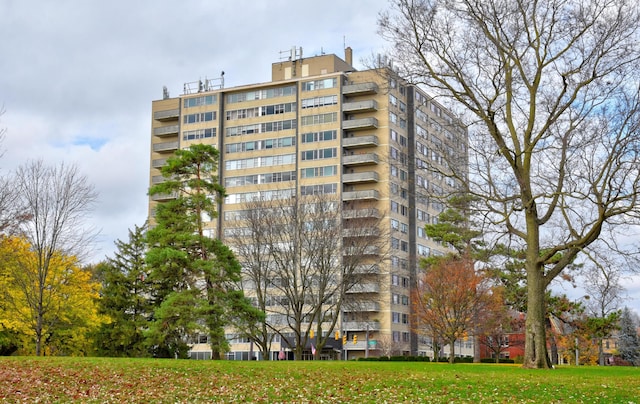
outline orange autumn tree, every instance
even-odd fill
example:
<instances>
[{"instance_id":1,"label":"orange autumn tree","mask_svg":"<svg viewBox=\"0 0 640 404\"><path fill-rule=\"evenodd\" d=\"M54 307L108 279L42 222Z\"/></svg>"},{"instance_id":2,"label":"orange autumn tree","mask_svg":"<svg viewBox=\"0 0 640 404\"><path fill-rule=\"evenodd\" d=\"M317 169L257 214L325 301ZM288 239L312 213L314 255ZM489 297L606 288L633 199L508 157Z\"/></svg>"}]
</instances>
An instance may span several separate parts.
<instances>
[{"instance_id":1,"label":"orange autumn tree","mask_svg":"<svg viewBox=\"0 0 640 404\"><path fill-rule=\"evenodd\" d=\"M455 341L478 331L474 328L481 323L480 318L492 304L493 296L489 279L476 271L472 260L466 256L459 257L452 256L441 259L425 268L424 272L418 276L418 281L413 291L414 312L416 317L417 332L430 337L440 338L448 343L450 351L449 359L450 363L454 363L455 353Z\"/></svg>"}]
</instances>

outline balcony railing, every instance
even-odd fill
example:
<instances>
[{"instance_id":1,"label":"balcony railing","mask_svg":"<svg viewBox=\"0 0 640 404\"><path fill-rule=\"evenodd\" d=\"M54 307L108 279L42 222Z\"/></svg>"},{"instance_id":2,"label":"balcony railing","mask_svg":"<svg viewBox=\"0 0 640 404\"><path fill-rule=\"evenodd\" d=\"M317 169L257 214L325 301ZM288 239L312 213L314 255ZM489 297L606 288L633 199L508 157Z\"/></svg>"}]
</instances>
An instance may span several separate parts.
<instances>
[{"instance_id":1,"label":"balcony railing","mask_svg":"<svg viewBox=\"0 0 640 404\"><path fill-rule=\"evenodd\" d=\"M177 193L172 193L168 194L157 194L152 196L151 199L154 201L166 201L174 199L176 199L178 195Z\"/></svg>"},{"instance_id":2,"label":"balcony railing","mask_svg":"<svg viewBox=\"0 0 640 404\"><path fill-rule=\"evenodd\" d=\"M177 141L174 141L170 142L166 142L153 144L153 151L157 152L172 151L177 150L179 146L179 142Z\"/></svg>"},{"instance_id":3,"label":"balcony railing","mask_svg":"<svg viewBox=\"0 0 640 404\"><path fill-rule=\"evenodd\" d=\"M179 130L179 125L171 125L167 126L159 127L153 129L153 134L156 136L160 137L174 135L178 134Z\"/></svg>"},{"instance_id":4,"label":"balcony railing","mask_svg":"<svg viewBox=\"0 0 640 404\"><path fill-rule=\"evenodd\" d=\"M179 109L175 109L159 111L154 112L154 119L160 121L162 121L175 120L179 118Z\"/></svg>"},{"instance_id":5,"label":"balcony railing","mask_svg":"<svg viewBox=\"0 0 640 404\"><path fill-rule=\"evenodd\" d=\"M369 112L377 110L377 102L374 100L365 100L361 101L349 102L343 104L342 108L343 112L348 113Z\"/></svg>"},{"instance_id":6,"label":"balcony railing","mask_svg":"<svg viewBox=\"0 0 640 404\"><path fill-rule=\"evenodd\" d=\"M379 265L375 264L371 264L369 265L365 264L361 264L353 268L353 270L352 274L357 275L361 275L378 274L379 272Z\"/></svg>"},{"instance_id":7,"label":"balcony railing","mask_svg":"<svg viewBox=\"0 0 640 404\"><path fill-rule=\"evenodd\" d=\"M342 93L345 95L355 95L374 94L378 92L378 84L371 82L362 83L350 84L343 86Z\"/></svg>"},{"instance_id":8,"label":"balcony railing","mask_svg":"<svg viewBox=\"0 0 640 404\"><path fill-rule=\"evenodd\" d=\"M345 292L348 294L373 293L377 293L381 290L380 289L379 285L376 283L360 283L354 285Z\"/></svg>"},{"instance_id":9,"label":"balcony railing","mask_svg":"<svg viewBox=\"0 0 640 404\"><path fill-rule=\"evenodd\" d=\"M343 174L343 183L358 183L379 182L379 176L377 172L367 171L368 172L354 173Z\"/></svg>"},{"instance_id":10,"label":"balcony railing","mask_svg":"<svg viewBox=\"0 0 640 404\"><path fill-rule=\"evenodd\" d=\"M343 237L351 238L356 237L372 237L380 235L380 229L376 227L357 227L353 228L347 228L343 229Z\"/></svg>"},{"instance_id":11,"label":"balcony railing","mask_svg":"<svg viewBox=\"0 0 640 404\"><path fill-rule=\"evenodd\" d=\"M342 197L343 201L360 200L380 200L379 192L376 190L362 190L360 191L349 191L343 192Z\"/></svg>"},{"instance_id":12,"label":"balcony railing","mask_svg":"<svg viewBox=\"0 0 640 404\"><path fill-rule=\"evenodd\" d=\"M343 322L343 329L346 331L366 331L367 329L371 331L375 331L380 330L380 326L379 322L375 321L362 321L358 322Z\"/></svg>"},{"instance_id":13,"label":"balcony railing","mask_svg":"<svg viewBox=\"0 0 640 404\"><path fill-rule=\"evenodd\" d=\"M350 219L371 218L379 218L381 217L378 209L372 208L366 209L355 209L343 210L343 219Z\"/></svg>"},{"instance_id":14,"label":"balcony railing","mask_svg":"<svg viewBox=\"0 0 640 404\"><path fill-rule=\"evenodd\" d=\"M342 144L343 148L347 149L363 147L367 147L378 146L378 137L374 135L369 135L365 136L361 136L347 137L342 139Z\"/></svg>"},{"instance_id":15,"label":"balcony railing","mask_svg":"<svg viewBox=\"0 0 640 404\"><path fill-rule=\"evenodd\" d=\"M376 129L378 126L378 122L376 118L370 117L366 117L368 118L364 118L348 120L343 121L343 130L359 130Z\"/></svg>"},{"instance_id":16,"label":"balcony railing","mask_svg":"<svg viewBox=\"0 0 640 404\"><path fill-rule=\"evenodd\" d=\"M343 165L354 166L358 165L379 164L379 159L377 153L362 153L360 154L356 154L343 156L342 163Z\"/></svg>"},{"instance_id":17,"label":"balcony railing","mask_svg":"<svg viewBox=\"0 0 640 404\"><path fill-rule=\"evenodd\" d=\"M345 304L344 312L376 312L380 311L380 306L378 302L359 302L352 304Z\"/></svg>"},{"instance_id":18,"label":"balcony railing","mask_svg":"<svg viewBox=\"0 0 640 404\"><path fill-rule=\"evenodd\" d=\"M153 160L152 161L152 167L155 168L160 168L166 165L167 159L155 159Z\"/></svg>"},{"instance_id":19,"label":"balcony railing","mask_svg":"<svg viewBox=\"0 0 640 404\"><path fill-rule=\"evenodd\" d=\"M167 179L163 176L161 175L157 175L152 177L152 181L151 181L153 185L161 183L165 181Z\"/></svg>"}]
</instances>

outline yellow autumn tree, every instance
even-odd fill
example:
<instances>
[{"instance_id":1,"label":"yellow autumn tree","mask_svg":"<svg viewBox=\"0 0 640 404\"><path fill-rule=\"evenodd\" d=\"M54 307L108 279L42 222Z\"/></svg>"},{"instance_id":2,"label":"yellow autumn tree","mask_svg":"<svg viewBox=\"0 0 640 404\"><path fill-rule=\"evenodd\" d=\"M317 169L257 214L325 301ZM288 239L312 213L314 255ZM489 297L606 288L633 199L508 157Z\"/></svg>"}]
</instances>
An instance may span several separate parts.
<instances>
[{"instance_id":1,"label":"yellow autumn tree","mask_svg":"<svg viewBox=\"0 0 640 404\"><path fill-rule=\"evenodd\" d=\"M42 341L43 353L50 355L83 355L88 353L92 346L91 335L101 322L96 305L99 294L100 284L93 280L90 270L81 268L76 257L54 253L49 263L49 269L44 276L38 269L38 257L23 238L5 237L0 240L0 257L3 261L0 265L0 291L2 302L0 306L0 327L18 335L20 343L19 354L34 354L36 340Z\"/></svg>"}]
</instances>

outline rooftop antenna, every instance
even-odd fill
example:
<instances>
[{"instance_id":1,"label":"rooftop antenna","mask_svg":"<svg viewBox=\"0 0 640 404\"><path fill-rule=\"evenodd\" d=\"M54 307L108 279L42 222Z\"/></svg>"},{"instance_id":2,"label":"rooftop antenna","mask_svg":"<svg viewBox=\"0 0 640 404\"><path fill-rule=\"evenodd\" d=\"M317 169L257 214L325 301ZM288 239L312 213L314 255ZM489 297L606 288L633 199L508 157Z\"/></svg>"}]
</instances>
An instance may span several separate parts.
<instances>
[{"instance_id":1,"label":"rooftop antenna","mask_svg":"<svg viewBox=\"0 0 640 404\"><path fill-rule=\"evenodd\" d=\"M165 100L169 98L170 98L169 92L166 86L163 86L163 100Z\"/></svg>"}]
</instances>

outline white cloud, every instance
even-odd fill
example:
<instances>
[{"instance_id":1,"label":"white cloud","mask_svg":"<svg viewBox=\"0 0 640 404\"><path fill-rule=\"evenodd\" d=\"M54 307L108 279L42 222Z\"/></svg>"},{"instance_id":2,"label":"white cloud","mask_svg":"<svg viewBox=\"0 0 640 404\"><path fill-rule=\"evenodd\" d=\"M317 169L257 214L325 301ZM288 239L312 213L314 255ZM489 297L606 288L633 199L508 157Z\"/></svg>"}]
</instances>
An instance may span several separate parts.
<instances>
[{"instance_id":1,"label":"white cloud","mask_svg":"<svg viewBox=\"0 0 640 404\"><path fill-rule=\"evenodd\" d=\"M207 2L192 0L178 2L157 0L93 2L78 0L7 0L0 3L0 103L7 111L0 119L0 126L9 130L1 149L6 151L0 162L0 168L5 172L34 159L42 159L49 164L76 164L99 192L99 201L90 222L102 231L93 262L111 253L115 239L126 240L128 229L146 221L151 111L151 101L161 98L163 84L168 87L172 95L181 94L183 83L218 76L223 69L227 87L270 80L271 64L279 60L281 50L302 45L305 57L323 52L343 55L343 42L354 48L356 61L382 49L382 41L375 34L377 13L386 6L386 0L325 1L321 2L285 0L260 1L250 0L227 0Z\"/></svg>"}]
</instances>

